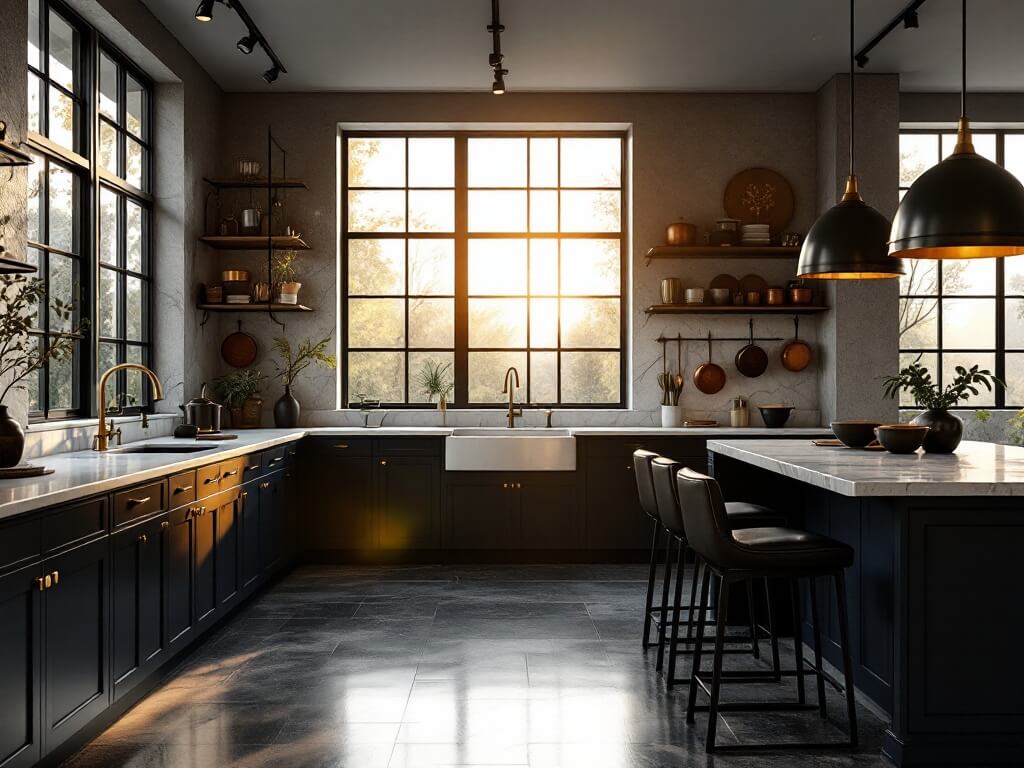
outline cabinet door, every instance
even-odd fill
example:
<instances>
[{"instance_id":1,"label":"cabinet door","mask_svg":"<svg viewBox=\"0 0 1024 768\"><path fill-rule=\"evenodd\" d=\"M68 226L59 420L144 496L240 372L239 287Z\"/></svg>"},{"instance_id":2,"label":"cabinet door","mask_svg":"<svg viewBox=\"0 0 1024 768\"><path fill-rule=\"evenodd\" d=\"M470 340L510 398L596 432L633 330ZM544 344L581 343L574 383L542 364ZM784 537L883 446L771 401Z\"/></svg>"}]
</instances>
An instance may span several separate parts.
<instances>
[{"instance_id":1,"label":"cabinet door","mask_svg":"<svg viewBox=\"0 0 1024 768\"><path fill-rule=\"evenodd\" d=\"M440 520L441 502L440 487L441 467L439 459L418 457L377 458L377 505L379 525L379 540L381 548L402 550L417 549L438 549L440 545Z\"/></svg>"},{"instance_id":2,"label":"cabinet door","mask_svg":"<svg viewBox=\"0 0 1024 768\"><path fill-rule=\"evenodd\" d=\"M260 540L260 557L261 569L264 574L272 572L278 565L280 553L280 545L274 540L277 529L277 521L274 515L279 514L275 508L280 484L273 477L268 477L259 483L259 518Z\"/></svg>"},{"instance_id":3,"label":"cabinet door","mask_svg":"<svg viewBox=\"0 0 1024 768\"><path fill-rule=\"evenodd\" d=\"M194 511L199 510L197 506L174 511L170 516L170 526L167 530L164 544L167 552L167 573L165 581L165 611L166 645L173 653L178 648L189 643L193 634L195 611L195 594L192 571L195 560Z\"/></svg>"},{"instance_id":4,"label":"cabinet door","mask_svg":"<svg viewBox=\"0 0 1024 768\"><path fill-rule=\"evenodd\" d=\"M447 532L449 546L454 549L520 549L520 520L518 496L512 481L508 479L487 478L482 480L449 480Z\"/></svg>"},{"instance_id":5,"label":"cabinet door","mask_svg":"<svg viewBox=\"0 0 1024 768\"><path fill-rule=\"evenodd\" d=\"M110 703L108 679L109 561L108 539L104 537L43 561L43 573L54 574L54 584L43 592L42 634L43 642L42 672L43 690L43 749L48 753L102 712Z\"/></svg>"},{"instance_id":6,"label":"cabinet door","mask_svg":"<svg viewBox=\"0 0 1024 768\"><path fill-rule=\"evenodd\" d=\"M240 490L236 489L226 494L219 495L215 501L214 521L216 528L216 550L215 554L216 568L217 601L220 606L229 606L237 602L242 588L241 573L242 554L241 549L242 538L239 521Z\"/></svg>"},{"instance_id":7,"label":"cabinet door","mask_svg":"<svg viewBox=\"0 0 1024 768\"><path fill-rule=\"evenodd\" d=\"M238 502L238 524L241 541L241 579L243 589L249 590L257 584L261 574L260 556L259 497L258 481L245 484L242 488Z\"/></svg>"},{"instance_id":8,"label":"cabinet door","mask_svg":"<svg viewBox=\"0 0 1024 768\"><path fill-rule=\"evenodd\" d=\"M549 473L552 477L538 473L517 479L522 531L522 548L527 549L580 549L584 547L585 537L584 524L577 499L577 489L573 474Z\"/></svg>"},{"instance_id":9,"label":"cabinet door","mask_svg":"<svg viewBox=\"0 0 1024 768\"><path fill-rule=\"evenodd\" d=\"M19 768L33 765L41 758L39 717L41 696L40 675L41 590L37 580L42 572L40 564L20 569L0 578L0 665L0 765L4 768Z\"/></svg>"},{"instance_id":10,"label":"cabinet door","mask_svg":"<svg viewBox=\"0 0 1024 768\"><path fill-rule=\"evenodd\" d=\"M204 627L212 624L215 620L217 604L217 553L216 544L218 509L209 502L200 505L194 516L194 556L195 560L193 568L194 580L195 625L201 633Z\"/></svg>"},{"instance_id":11,"label":"cabinet door","mask_svg":"<svg viewBox=\"0 0 1024 768\"><path fill-rule=\"evenodd\" d=\"M303 505L310 507L310 514L305 516L302 531L304 550L367 550L376 547L376 537L373 496L373 460L369 452L369 445L345 438L332 440L318 440L312 449L308 468L303 468L304 484Z\"/></svg>"},{"instance_id":12,"label":"cabinet door","mask_svg":"<svg viewBox=\"0 0 1024 768\"><path fill-rule=\"evenodd\" d=\"M165 637L164 581L166 577L167 548L162 540L169 527L167 515L119 532L111 537L111 570L112 576L111 599L112 627L111 660L114 701L118 699L131 689L162 661Z\"/></svg>"}]
</instances>

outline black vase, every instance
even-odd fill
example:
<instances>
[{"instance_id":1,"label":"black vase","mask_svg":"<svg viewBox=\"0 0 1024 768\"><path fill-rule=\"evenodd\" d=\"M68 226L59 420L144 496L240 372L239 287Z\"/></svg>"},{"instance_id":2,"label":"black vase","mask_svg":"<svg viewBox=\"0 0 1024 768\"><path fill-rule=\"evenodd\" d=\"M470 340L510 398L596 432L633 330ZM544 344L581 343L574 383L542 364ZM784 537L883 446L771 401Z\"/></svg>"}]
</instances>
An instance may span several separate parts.
<instances>
[{"instance_id":1,"label":"black vase","mask_svg":"<svg viewBox=\"0 0 1024 768\"><path fill-rule=\"evenodd\" d=\"M298 426L301 409L300 403L291 394L289 386L285 386L285 391L281 398L276 402L273 409L275 425L280 428L293 428Z\"/></svg>"},{"instance_id":2,"label":"black vase","mask_svg":"<svg viewBox=\"0 0 1024 768\"><path fill-rule=\"evenodd\" d=\"M924 439L923 447L926 452L931 453L949 454L955 451L963 437L963 422L959 417L944 409L931 409L920 414L912 420L911 424L928 426L929 430Z\"/></svg>"},{"instance_id":3,"label":"black vase","mask_svg":"<svg viewBox=\"0 0 1024 768\"><path fill-rule=\"evenodd\" d=\"M24 451L25 439L24 431L19 423L8 415L8 406L0 405L0 467L4 468L13 467L20 463Z\"/></svg>"}]
</instances>

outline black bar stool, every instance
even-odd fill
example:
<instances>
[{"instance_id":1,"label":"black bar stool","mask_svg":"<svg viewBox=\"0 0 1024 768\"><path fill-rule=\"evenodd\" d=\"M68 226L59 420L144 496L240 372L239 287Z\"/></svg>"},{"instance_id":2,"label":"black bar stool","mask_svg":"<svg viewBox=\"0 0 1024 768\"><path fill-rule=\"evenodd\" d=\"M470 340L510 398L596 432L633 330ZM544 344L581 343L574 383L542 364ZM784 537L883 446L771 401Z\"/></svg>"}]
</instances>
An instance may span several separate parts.
<instances>
[{"instance_id":1,"label":"black bar stool","mask_svg":"<svg viewBox=\"0 0 1024 768\"><path fill-rule=\"evenodd\" d=\"M633 465L641 508L652 521L652 537L645 607L642 646L644 651L657 643L650 642L650 635L652 620L661 633L662 618L665 605L657 609L653 604L657 564L657 555L660 537L664 529L658 511L652 482L651 463L659 454L646 450L640 449L633 452ZM670 574L669 554L672 540L666 539L666 580Z\"/></svg>"},{"instance_id":2,"label":"black bar stool","mask_svg":"<svg viewBox=\"0 0 1024 768\"><path fill-rule=\"evenodd\" d=\"M703 561L697 633L687 711L687 723L693 723L698 689L709 696L709 720L705 746L707 752L768 749L818 749L842 746L856 749L858 742L844 572L853 562L854 551L845 544L826 537L791 528L768 527L733 530L730 526L719 485L714 479L686 467L677 472L677 491L689 545ZM799 701L795 702L761 702L720 704L719 697L724 675L722 668L729 592L732 584L742 579L783 577L793 581L795 591L798 578L808 578L811 584L812 614L816 661L810 672L816 676L818 699L817 708L823 718L827 717L817 611L813 584L816 577L828 577L833 581L836 593L850 739L844 743L776 743L772 744L716 746L718 713L728 711L771 711L805 709L803 690L804 665L800 624L797 620L794 640ZM719 578L712 674L710 685L703 676L701 667L711 573Z\"/></svg>"},{"instance_id":3,"label":"black bar stool","mask_svg":"<svg viewBox=\"0 0 1024 768\"><path fill-rule=\"evenodd\" d=\"M685 681L675 679L675 669L679 640L678 636L682 611L687 610L687 636L683 642L693 644L693 614L697 607L697 591L699 558L694 552L690 599L687 605L682 605L682 595L686 554L690 551L678 496L676 473L685 466L671 459L659 456L650 462L656 503L662 524L669 536L677 545L677 572L671 622L672 630L667 677L668 688ZM759 658L758 638L761 631L766 633L772 645L773 669L777 674L779 667L778 643L773 624L770 607L770 597L765 579L765 594L768 607L768 626L763 628L758 625L752 580L748 580L746 594L748 606L749 635L729 640L745 643L750 641L753 658ZM754 504L735 502L725 504L725 513L730 526L734 528L783 524L784 519L769 508ZM659 670L666 646L665 632L659 632ZM667 589L663 594L663 610L667 612Z\"/></svg>"}]
</instances>

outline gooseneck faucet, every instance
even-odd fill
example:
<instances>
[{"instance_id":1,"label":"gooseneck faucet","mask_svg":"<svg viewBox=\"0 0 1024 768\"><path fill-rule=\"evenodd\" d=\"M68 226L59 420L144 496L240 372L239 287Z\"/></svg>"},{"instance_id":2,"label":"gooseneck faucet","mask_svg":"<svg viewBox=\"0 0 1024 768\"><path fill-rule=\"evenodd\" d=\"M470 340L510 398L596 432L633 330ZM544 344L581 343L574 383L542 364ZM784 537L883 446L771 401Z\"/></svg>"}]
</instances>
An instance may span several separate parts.
<instances>
[{"instance_id":1,"label":"gooseneck faucet","mask_svg":"<svg viewBox=\"0 0 1024 768\"><path fill-rule=\"evenodd\" d=\"M502 394L508 394L508 405L507 420L509 428L515 428L515 418L522 417L523 413L521 406L517 411L514 402L514 391L520 387L520 380L518 372L515 367L509 367L506 372L503 385ZM514 389L511 385L511 378L514 374Z\"/></svg>"},{"instance_id":2,"label":"gooseneck faucet","mask_svg":"<svg viewBox=\"0 0 1024 768\"><path fill-rule=\"evenodd\" d=\"M103 452L107 451L110 437L115 436L120 444L120 427L114 432L112 419L108 427L106 416L106 405L105 388L108 380L112 374L122 370L138 370L147 376L152 384L154 401L162 400L164 396L161 382L154 372L145 366L137 363L123 363L114 366L104 372L100 378L97 389L97 402L100 413L98 430L93 440L93 450Z\"/></svg>"}]
</instances>

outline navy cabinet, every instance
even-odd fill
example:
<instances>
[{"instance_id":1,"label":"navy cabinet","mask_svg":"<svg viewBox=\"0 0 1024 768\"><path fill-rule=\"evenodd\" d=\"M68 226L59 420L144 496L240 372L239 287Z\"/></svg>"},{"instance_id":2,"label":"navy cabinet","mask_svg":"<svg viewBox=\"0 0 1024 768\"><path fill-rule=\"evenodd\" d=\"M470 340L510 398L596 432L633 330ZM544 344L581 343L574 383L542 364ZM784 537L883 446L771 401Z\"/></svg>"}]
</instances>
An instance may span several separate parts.
<instances>
[{"instance_id":1,"label":"navy cabinet","mask_svg":"<svg viewBox=\"0 0 1024 768\"><path fill-rule=\"evenodd\" d=\"M250 590L256 586L262 573L260 558L260 535L259 520L260 504L258 479L244 484L240 490L237 511L239 534L241 544L240 561L240 577L243 590Z\"/></svg>"},{"instance_id":2,"label":"navy cabinet","mask_svg":"<svg viewBox=\"0 0 1024 768\"><path fill-rule=\"evenodd\" d=\"M165 535L166 571L164 596L166 645L172 654L190 642L194 634L194 587L192 575L194 559L195 543L194 531L195 525L193 514L197 506L177 508L169 514L169 526Z\"/></svg>"},{"instance_id":3,"label":"navy cabinet","mask_svg":"<svg viewBox=\"0 0 1024 768\"><path fill-rule=\"evenodd\" d=\"M41 564L37 564L15 570L0 578L0 626L4 627L0 635L0 765L4 768L24 768L37 762L42 754L40 726L41 702L41 603L42 599Z\"/></svg>"},{"instance_id":4,"label":"navy cabinet","mask_svg":"<svg viewBox=\"0 0 1024 768\"><path fill-rule=\"evenodd\" d=\"M227 610L240 599L242 591L242 562L243 558L242 545L243 541L240 524L241 488L236 488L228 492L219 494L208 501L208 506L214 509L214 523L216 535L215 546L215 565L218 608Z\"/></svg>"}]
</instances>

